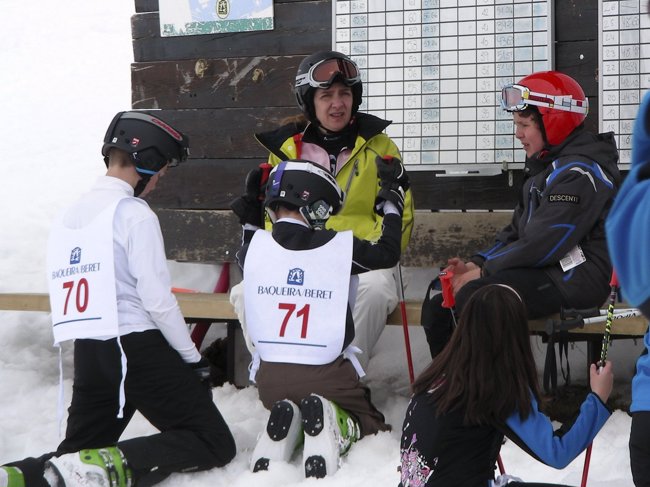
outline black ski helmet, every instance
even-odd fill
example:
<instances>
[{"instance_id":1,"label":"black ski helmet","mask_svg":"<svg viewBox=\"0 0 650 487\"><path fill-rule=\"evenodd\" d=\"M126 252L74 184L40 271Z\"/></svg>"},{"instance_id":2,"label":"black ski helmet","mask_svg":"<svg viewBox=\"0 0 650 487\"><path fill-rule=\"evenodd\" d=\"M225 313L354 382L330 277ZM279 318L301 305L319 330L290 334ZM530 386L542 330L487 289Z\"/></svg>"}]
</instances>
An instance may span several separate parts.
<instances>
[{"instance_id":1,"label":"black ski helmet","mask_svg":"<svg viewBox=\"0 0 650 487\"><path fill-rule=\"evenodd\" d=\"M306 160L295 159L282 162L275 166L269 175L266 191L265 206L272 220L275 221L274 207L277 202L295 206L301 214L313 228L322 228L329 217L338 213L343 205L344 194L333 176L317 164Z\"/></svg>"},{"instance_id":2,"label":"black ski helmet","mask_svg":"<svg viewBox=\"0 0 650 487\"><path fill-rule=\"evenodd\" d=\"M186 160L189 153L189 145L187 136L178 131L162 120L147 113L132 111L125 111L116 114L106 132L101 152L107 165L110 148L118 148L130 154L131 159L140 175L146 178L155 174L168 164L173 166Z\"/></svg>"},{"instance_id":3,"label":"black ski helmet","mask_svg":"<svg viewBox=\"0 0 650 487\"><path fill-rule=\"evenodd\" d=\"M326 88L336 81L340 81L352 88L353 96L352 117L356 114L362 102L363 88L359 70L356 64L346 55L336 51L320 51L306 57L300 64L297 72L294 90L298 104L309 121L317 125L321 124L316 118L313 100L315 91L318 87ZM332 75L320 81L319 86L314 86L314 81L312 77L315 68L327 60L338 60L338 70L332 71Z\"/></svg>"}]
</instances>

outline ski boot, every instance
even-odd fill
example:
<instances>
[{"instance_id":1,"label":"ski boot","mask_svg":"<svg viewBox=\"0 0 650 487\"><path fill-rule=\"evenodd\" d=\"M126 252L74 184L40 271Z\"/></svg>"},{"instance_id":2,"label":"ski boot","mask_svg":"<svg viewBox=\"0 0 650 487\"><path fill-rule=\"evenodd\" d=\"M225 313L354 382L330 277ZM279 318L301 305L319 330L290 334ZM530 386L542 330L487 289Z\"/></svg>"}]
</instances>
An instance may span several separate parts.
<instances>
[{"instance_id":1,"label":"ski boot","mask_svg":"<svg viewBox=\"0 0 650 487\"><path fill-rule=\"evenodd\" d=\"M270 416L265 429L258 440L251 459L250 469L254 472L268 470L270 461L289 461L294 451L302 439L302 430L299 407L289 400L283 400L275 403L271 409Z\"/></svg>"},{"instance_id":2,"label":"ski boot","mask_svg":"<svg viewBox=\"0 0 650 487\"><path fill-rule=\"evenodd\" d=\"M52 458L45 463L45 477L52 487L131 487L133 483L131 471L122 452L116 447L107 447L98 449L88 449Z\"/></svg>"},{"instance_id":3,"label":"ski boot","mask_svg":"<svg viewBox=\"0 0 650 487\"><path fill-rule=\"evenodd\" d=\"M8 466L2 466L0 469L0 487L25 487L25 483L23 475L20 469L16 467Z\"/></svg>"},{"instance_id":4,"label":"ski boot","mask_svg":"<svg viewBox=\"0 0 650 487\"><path fill-rule=\"evenodd\" d=\"M300 407L305 437L303 460L306 477L322 478L335 473L339 469L340 460L349 450L352 444L360 438L360 430L357 421L348 413L333 402L317 395L313 394L301 401Z\"/></svg>"}]
</instances>

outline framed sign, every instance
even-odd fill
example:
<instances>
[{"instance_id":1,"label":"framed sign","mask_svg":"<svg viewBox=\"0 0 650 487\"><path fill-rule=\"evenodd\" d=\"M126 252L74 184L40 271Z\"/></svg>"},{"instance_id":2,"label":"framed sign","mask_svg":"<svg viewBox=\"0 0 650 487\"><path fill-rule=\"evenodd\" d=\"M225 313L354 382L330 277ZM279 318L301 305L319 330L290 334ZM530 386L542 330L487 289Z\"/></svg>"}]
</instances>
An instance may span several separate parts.
<instances>
[{"instance_id":1,"label":"framed sign","mask_svg":"<svg viewBox=\"0 0 650 487\"><path fill-rule=\"evenodd\" d=\"M159 0L160 28L161 37L193 35L268 30L273 30L273 0Z\"/></svg>"}]
</instances>

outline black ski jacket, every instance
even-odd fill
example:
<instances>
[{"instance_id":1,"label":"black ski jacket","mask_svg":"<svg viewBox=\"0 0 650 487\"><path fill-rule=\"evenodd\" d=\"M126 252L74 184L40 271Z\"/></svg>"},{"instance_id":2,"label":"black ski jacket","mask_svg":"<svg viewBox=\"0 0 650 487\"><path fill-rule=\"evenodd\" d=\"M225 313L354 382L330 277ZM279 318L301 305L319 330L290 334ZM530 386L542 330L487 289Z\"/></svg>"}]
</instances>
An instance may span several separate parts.
<instances>
[{"instance_id":1,"label":"black ski jacket","mask_svg":"<svg viewBox=\"0 0 650 487\"><path fill-rule=\"evenodd\" d=\"M524 171L526 176L511 223L497 235L495 244L489 249L478 253L471 260L480 265L484 276L495 274L504 269L521 268L541 268L545 270L563 296L566 307L583 308L598 307L606 300L612 268L607 250L604 223L621 180L617 165L618 155L613 133L593 134L579 127L561 144L541 152L535 157L527 159ZM578 266L563 271L560 262L576 245L580 248L586 260Z\"/></svg>"}]
</instances>

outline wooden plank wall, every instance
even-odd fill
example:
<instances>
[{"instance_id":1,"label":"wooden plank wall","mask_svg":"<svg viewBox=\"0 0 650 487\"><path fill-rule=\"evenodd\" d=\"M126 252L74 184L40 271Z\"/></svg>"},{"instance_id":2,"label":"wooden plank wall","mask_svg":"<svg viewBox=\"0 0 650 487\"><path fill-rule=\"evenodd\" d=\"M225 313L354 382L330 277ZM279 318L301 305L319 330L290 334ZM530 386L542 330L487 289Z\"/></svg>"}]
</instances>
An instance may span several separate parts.
<instances>
[{"instance_id":1,"label":"wooden plank wall","mask_svg":"<svg viewBox=\"0 0 650 487\"><path fill-rule=\"evenodd\" d=\"M135 0L136 13L132 19L134 62L131 67L133 108L159 110L159 115L190 135L191 159L173 170L173 177L164 178L148 200L159 214L170 258L181 260L210 261L232 260L232 245L239 237L239 226L227 209L230 201L240 193L245 175L251 168L266 159L266 152L254 139L253 134L276 127L285 118L298 113L292 87L297 66L303 57L315 51L331 47L332 25L332 6L330 0L278 0L274 1L275 29L268 31L160 38L157 0ZM597 0L555 0L555 67L577 78L590 98L590 113L587 124L594 132L598 126L597 53ZM521 181L521 171L489 177L436 177L432 171L410 172L416 208L429 211L478 209L483 210L512 209L517 198L516 189ZM439 250L443 256L455 253L443 245ZM411 254L413 262L421 262L422 258L416 252ZM427 247L416 244L413 251ZM425 235L436 230L422 229Z\"/></svg>"}]
</instances>

